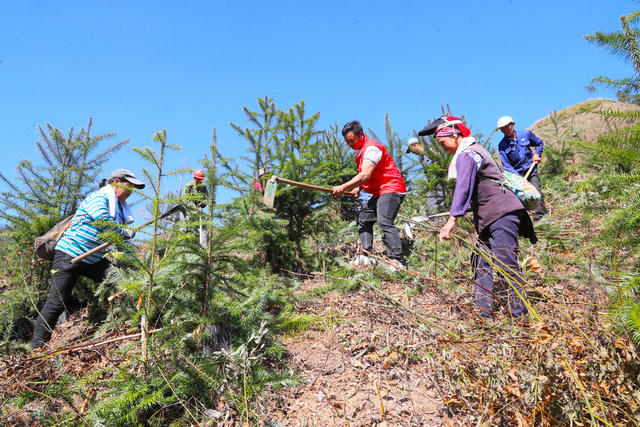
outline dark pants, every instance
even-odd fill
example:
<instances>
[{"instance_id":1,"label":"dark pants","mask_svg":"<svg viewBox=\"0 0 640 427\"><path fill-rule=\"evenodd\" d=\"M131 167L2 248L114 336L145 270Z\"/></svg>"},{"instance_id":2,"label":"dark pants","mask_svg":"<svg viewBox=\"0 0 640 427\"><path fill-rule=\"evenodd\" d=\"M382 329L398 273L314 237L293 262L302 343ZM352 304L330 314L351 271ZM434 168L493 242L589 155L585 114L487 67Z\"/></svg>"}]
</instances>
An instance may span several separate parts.
<instances>
[{"instance_id":1,"label":"dark pants","mask_svg":"<svg viewBox=\"0 0 640 427\"><path fill-rule=\"evenodd\" d=\"M112 265L105 259L93 264L84 263L72 264L71 261L73 257L59 250L55 250L51 268L52 274L50 285L50 290L45 303L41 310L35 326L31 346L33 348L37 348L43 345L49 340L58 318L65 310L68 307L72 290L80 276L88 277L98 283L102 282L106 277Z\"/></svg>"},{"instance_id":2,"label":"dark pants","mask_svg":"<svg viewBox=\"0 0 640 427\"><path fill-rule=\"evenodd\" d=\"M539 206L534 210L533 215L533 219L537 220L541 218L548 213L545 203L543 194L541 188L541 181L537 170L529 174L528 180L538 191L541 197Z\"/></svg>"},{"instance_id":3,"label":"dark pants","mask_svg":"<svg viewBox=\"0 0 640 427\"><path fill-rule=\"evenodd\" d=\"M405 260L402 251L402 244L399 235L398 229L395 227L394 222L404 198L404 194L392 193L388 193L370 199L364 207L359 211L357 223L360 239L363 249L371 252L373 241L373 225L377 222L383 234L383 238L387 249L386 253L389 258L397 260L404 264Z\"/></svg>"},{"instance_id":4,"label":"dark pants","mask_svg":"<svg viewBox=\"0 0 640 427\"><path fill-rule=\"evenodd\" d=\"M493 310L494 284L491 264L484 257L488 256L492 264L504 272L499 273L508 288L508 303L510 312L517 317L527 315L527 310L522 300L525 296L523 287L524 281L521 274L517 259L519 218L517 214L508 214L495 221L484 230L479 237L479 244L482 254L474 254L472 261L474 272L476 306L480 311L482 315L489 316Z\"/></svg>"}]
</instances>

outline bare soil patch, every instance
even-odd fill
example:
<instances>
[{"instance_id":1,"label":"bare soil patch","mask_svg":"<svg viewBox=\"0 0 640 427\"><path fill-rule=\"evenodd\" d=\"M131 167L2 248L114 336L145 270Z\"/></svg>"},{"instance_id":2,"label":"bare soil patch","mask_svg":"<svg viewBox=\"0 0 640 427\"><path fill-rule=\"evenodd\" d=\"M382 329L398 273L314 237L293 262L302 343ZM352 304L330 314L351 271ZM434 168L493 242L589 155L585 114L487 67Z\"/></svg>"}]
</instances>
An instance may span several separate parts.
<instances>
[{"instance_id":1,"label":"bare soil patch","mask_svg":"<svg viewBox=\"0 0 640 427\"><path fill-rule=\"evenodd\" d=\"M304 312L328 319L320 324L315 324L305 333L284 339L284 344L290 356L290 367L299 372L303 383L293 389L272 391L267 399L270 417L285 425L383 425L446 425L446 409L442 402L445 398L431 373L428 361L419 358L428 351L419 325L379 294L371 290L361 289L341 295L337 292L326 293L304 308ZM450 307L426 293L410 297L399 283L384 282L384 291L396 299L410 303L411 307L424 313L446 310ZM305 290L326 285L320 278L306 281L301 289Z\"/></svg>"}]
</instances>

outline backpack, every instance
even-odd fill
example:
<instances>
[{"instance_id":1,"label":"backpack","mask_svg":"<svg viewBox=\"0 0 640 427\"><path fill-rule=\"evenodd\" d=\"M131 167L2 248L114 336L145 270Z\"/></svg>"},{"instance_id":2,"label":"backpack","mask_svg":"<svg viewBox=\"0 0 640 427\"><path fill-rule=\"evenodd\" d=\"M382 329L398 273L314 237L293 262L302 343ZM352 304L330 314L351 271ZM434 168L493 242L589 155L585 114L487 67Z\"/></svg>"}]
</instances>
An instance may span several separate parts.
<instances>
[{"instance_id":1,"label":"backpack","mask_svg":"<svg viewBox=\"0 0 640 427\"><path fill-rule=\"evenodd\" d=\"M37 256L42 259L52 261L55 247L64 233L71 225L71 221L74 215L71 215L58 223L45 234L36 238L34 242L34 249Z\"/></svg>"},{"instance_id":2,"label":"backpack","mask_svg":"<svg viewBox=\"0 0 640 427\"><path fill-rule=\"evenodd\" d=\"M501 187L506 187L514 193L522 203L527 210L533 210L539 206L541 197L537 189L524 177L501 169L503 180L502 182L491 180L501 185Z\"/></svg>"},{"instance_id":3,"label":"backpack","mask_svg":"<svg viewBox=\"0 0 640 427\"><path fill-rule=\"evenodd\" d=\"M539 206L541 197L540 193L525 177L506 171L500 162L493 160L500 171L502 176L502 181L500 181L488 178L481 178L497 183L503 188L505 187L512 191L518 198L526 210L533 210Z\"/></svg>"}]
</instances>

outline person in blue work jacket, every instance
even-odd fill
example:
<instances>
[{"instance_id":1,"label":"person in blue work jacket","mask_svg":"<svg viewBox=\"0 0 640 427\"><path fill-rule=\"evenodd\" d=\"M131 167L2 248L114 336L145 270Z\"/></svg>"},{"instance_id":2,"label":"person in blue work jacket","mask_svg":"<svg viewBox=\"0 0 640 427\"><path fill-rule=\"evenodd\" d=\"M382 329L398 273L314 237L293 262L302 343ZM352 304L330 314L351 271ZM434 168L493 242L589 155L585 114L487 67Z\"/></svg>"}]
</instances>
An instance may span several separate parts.
<instances>
[{"instance_id":1,"label":"person in blue work jacket","mask_svg":"<svg viewBox=\"0 0 640 427\"><path fill-rule=\"evenodd\" d=\"M537 164L541 162L541 157L544 146L543 140L539 138L532 132L528 130L515 130L515 124L511 116L504 116L499 118L497 125L504 135L503 139L498 143L498 149L501 162L505 170L517 174L524 177L532 164L536 164L527 179L537 189L541 196L539 206L534 210L533 219L538 220L548 213L541 188L541 181L538 172ZM535 153L530 149L534 147Z\"/></svg>"}]
</instances>

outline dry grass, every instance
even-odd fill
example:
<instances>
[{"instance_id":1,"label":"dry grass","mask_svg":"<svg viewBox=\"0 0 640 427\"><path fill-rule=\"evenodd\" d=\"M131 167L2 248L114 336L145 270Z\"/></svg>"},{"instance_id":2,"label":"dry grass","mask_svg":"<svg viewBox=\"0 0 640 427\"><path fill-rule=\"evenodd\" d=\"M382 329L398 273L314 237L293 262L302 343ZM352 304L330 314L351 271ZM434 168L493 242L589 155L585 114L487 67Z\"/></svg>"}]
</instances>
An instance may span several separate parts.
<instances>
[{"instance_id":1,"label":"dry grass","mask_svg":"<svg viewBox=\"0 0 640 427\"><path fill-rule=\"evenodd\" d=\"M569 137L569 140L576 140L595 141L601 136L615 129L629 126L634 123L630 121L618 121L614 123L609 122L599 114L592 112L585 112L584 108L591 108L597 111L617 110L622 111L635 111L640 110L640 106L633 104L628 104L606 99L596 99L583 102L556 112L551 112L549 116L541 119L532 124L529 129L553 147L559 149L558 137ZM559 136L550 116L554 114L561 134Z\"/></svg>"}]
</instances>

